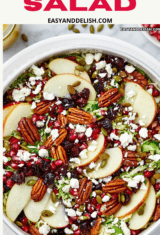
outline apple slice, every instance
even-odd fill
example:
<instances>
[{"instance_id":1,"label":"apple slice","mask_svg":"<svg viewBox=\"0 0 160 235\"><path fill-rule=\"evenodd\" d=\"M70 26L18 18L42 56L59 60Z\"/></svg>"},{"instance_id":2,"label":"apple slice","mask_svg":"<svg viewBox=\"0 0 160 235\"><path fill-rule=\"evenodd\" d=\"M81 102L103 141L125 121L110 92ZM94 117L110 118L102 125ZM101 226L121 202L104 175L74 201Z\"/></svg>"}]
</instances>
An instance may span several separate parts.
<instances>
[{"instance_id":1,"label":"apple slice","mask_svg":"<svg viewBox=\"0 0 160 235\"><path fill-rule=\"evenodd\" d=\"M13 222L16 220L17 216L18 216L29 201L31 197L31 192L32 188L31 186L27 186L26 184L29 180L34 179L35 179L36 181L37 177L26 177L25 179L25 183L24 183L20 185L15 184L12 188L10 192L7 200L6 209L6 213L8 218Z\"/></svg>"},{"instance_id":2,"label":"apple slice","mask_svg":"<svg viewBox=\"0 0 160 235\"><path fill-rule=\"evenodd\" d=\"M87 173L87 177L88 176L91 178L103 178L108 176L112 174L118 170L121 166L122 165L123 155L121 149L119 147L115 147L115 148L106 149L105 152L106 153L110 156L105 167L101 168L98 169L91 172ZM96 162L96 166L95 167L94 168L96 169L96 167L97 166L100 165L101 161L100 159Z\"/></svg>"},{"instance_id":3,"label":"apple slice","mask_svg":"<svg viewBox=\"0 0 160 235\"><path fill-rule=\"evenodd\" d=\"M15 105L8 113L4 120L3 127L3 133L4 137L10 135L12 131L17 129L18 123L22 117L28 117L31 113L31 105L27 103L22 103Z\"/></svg>"},{"instance_id":4,"label":"apple slice","mask_svg":"<svg viewBox=\"0 0 160 235\"><path fill-rule=\"evenodd\" d=\"M156 203L156 197L154 187L151 185L149 193L147 198L145 202L146 203L144 209L144 214L142 215L138 215L138 212L135 212L132 217L130 221L129 222L129 228L133 230L138 230L145 226L148 223L154 212Z\"/></svg>"},{"instance_id":5,"label":"apple slice","mask_svg":"<svg viewBox=\"0 0 160 235\"><path fill-rule=\"evenodd\" d=\"M75 88L78 92L81 92L84 88L88 88L90 91L89 101L90 100L95 100L96 96L96 92L94 88L89 82L84 79L72 74L63 74L61 75L57 75L52 78L46 83L44 87L43 92L52 93L57 96L62 97L68 96L69 94L68 89L67 91L67 86L70 85L71 85L77 81L80 81L81 83L80 85Z\"/></svg>"},{"instance_id":6,"label":"apple slice","mask_svg":"<svg viewBox=\"0 0 160 235\"><path fill-rule=\"evenodd\" d=\"M41 213L44 209L46 206L50 196L50 194L46 193L41 201L37 202L33 202L35 201L31 199L25 207L24 209L24 213L29 220L35 223L38 221L41 215Z\"/></svg>"},{"instance_id":7,"label":"apple slice","mask_svg":"<svg viewBox=\"0 0 160 235\"><path fill-rule=\"evenodd\" d=\"M131 196L131 200L130 201L126 206L122 206L120 210L115 214L115 217L122 218L123 218L135 212L145 201L148 195L150 188L150 183L148 179L146 184L147 190L146 190L139 189L136 193Z\"/></svg>"},{"instance_id":8,"label":"apple slice","mask_svg":"<svg viewBox=\"0 0 160 235\"><path fill-rule=\"evenodd\" d=\"M53 60L49 63L49 69L56 73L57 74L67 74L65 73L73 74L74 76L75 72L75 68L78 64L70 60L62 58L58 58ZM85 71L83 72L81 72L79 76L91 83L90 77L89 76L87 72Z\"/></svg>"},{"instance_id":9,"label":"apple slice","mask_svg":"<svg viewBox=\"0 0 160 235\"><path fill-rule=\"evenodd\" d=\"M13 104L9 104L11 105L5 105L3 108L3 122L4 120L11 109L13 109L15 105Z\"/></svg>"},{"instance_id":10,"label":"apple slice","mask_svg":"<svg viewBox=\"0 0 160 235\"><path fill-rule=\"evenodd\" d=\"M41 219L49 225L55 228L63 228L67 226L69 222L68 223L68 218L65 212L65 208L61 203L60 201L58 207L56 207L56 213L49 217L45 217L41 216ZM50 206L53 207L54 207L54 203L52 202L51 197L50 197L48 202L44 210L50 210Z\"/></svg>"},{"instance_id":11,"label":"apple slice","mask_svg":"<svg viewBox=\"0 0 160 235\"><path fill-rule=\"evenodd\" d=\"M88 151L87 154L87 158L83 159L82 160L79 156L80 162L80 164L74 164L74 167L81 166L86 166L90 164L91 162L96 161L101 153L104 152L104 147L105 139L103 134L100 134L98 138L96 140L97 144L97 148L93 151ZM93 145L92 142L93 141L88 141L88 147L89 147Z\"/></svg>"},{"instance_id":12,"label":"apple slice","mask_svg":"<svg viewBox=\"0 0 160 235\"><path fill-rule=\"evenodd\" d=\"M156 102L154 98L146 91L140 86L138 84L130 82L127 82L125 86L125 99L123 102L131 103L133 109L131 110L134 112L138 113L138 116L135 121L137 123L139 123L140 120L143 121L144 125L144 127L148 127L151 124L155 117L156 116L157 108ZM129 97L129 92L135 94L131 97Z\"/></svg>"}]
</instances>

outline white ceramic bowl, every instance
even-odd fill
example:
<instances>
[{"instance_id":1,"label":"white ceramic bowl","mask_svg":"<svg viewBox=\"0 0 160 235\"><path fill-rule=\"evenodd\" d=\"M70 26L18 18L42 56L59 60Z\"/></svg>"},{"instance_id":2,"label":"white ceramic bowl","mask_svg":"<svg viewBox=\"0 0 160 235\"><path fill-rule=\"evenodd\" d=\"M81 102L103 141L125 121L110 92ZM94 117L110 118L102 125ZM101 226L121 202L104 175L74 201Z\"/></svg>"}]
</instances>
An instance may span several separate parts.
<instances>
[{"instance_id":1,"label":"white ceramic bowl","mask_svg":"<svg viewBox=\"0 0 160 235\"><path fill-rule=\"evenodd\" d=\"M148 31L142 31L142 32L148 40L158 47L160 47L160 42L154 37L150 35ZM143 27L141 23L139 26L142 27Z\"/></svg>"},{"instance_id":2,"label":"white ceramic bowl","mask_svg":"<svg viewBox=\"0 0 160 235\"><path fill-rule=\"evenodd\" d=\"M54 55L61 54L65 52L86 51L97 51L111 54L123 57L145 71L151 78L155 82L160 84L160 63L148 54L136 47L130 44L120 40L113 38L104 36L100 36L87 34L81 34L79 35L67 35L51 38L37 43L23 50L14 56L4 64L3 70L4 86L3 90L6 91L8 87L13 81L19 75L26 69L36 62L42 61ZM153 224L141 234L146 235L152 234L153 235L159 235L160 227L159 220ZM19 235L26 234L19 228L15 224L10 222L4 214L4 221L10 228L14 232Z\"/></svg>"}]
</instances>

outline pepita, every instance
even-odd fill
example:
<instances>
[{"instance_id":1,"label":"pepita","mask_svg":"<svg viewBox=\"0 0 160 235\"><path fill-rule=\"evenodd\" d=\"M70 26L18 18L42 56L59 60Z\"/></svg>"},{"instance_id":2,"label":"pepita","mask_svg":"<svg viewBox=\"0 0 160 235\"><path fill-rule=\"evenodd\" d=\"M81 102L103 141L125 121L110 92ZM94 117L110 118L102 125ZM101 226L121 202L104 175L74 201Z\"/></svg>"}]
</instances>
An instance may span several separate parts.
<instances>
[{"instance_id":1,"label":"pepita","mask_svg":"<svg viewBox=\"0 0 160 235\"><path fill-rule=\"evenodd\" d=\"M107 159L104 159L101 161L100 168L104 168L105 167L107 163Z\"/></svg>"},{"instance_id":2,"label":"pepita","mask_svg":"<svg viewBox=\"0 0 160 235\"><path fill-rule=\"evenodd\" d=\"M129 103L122 103L122 106L125 107L130 107L132 105Z\"/></svg>"},{"instance_id":3,"label":"pepita","mask_svg":"<svg viewBox=\"0 0 160 235\"><path fill-rule=\"evenodd\" d=\"M28 42L28 37L24 34L22 34L21 37L24 42Z\"/></svg>"},{"instance_id":4,"label":"pepita","mask_svg":"<svg viewBox=\"0 0 160 235\"><path fill-rule=\"evenodd\" d=\"M32 186L36 184L36 180L30 180L25 184L28 186Z\"/></svg>"},{"instance_id":5,"label":"pepita","mask_svg":"<svg viewBox=\"0 0 160 235\"><path fill-rule=\"evenodd\" d=\"M99 117L96 119L96 122L103 119L105 117L103 116Z\"/></svg>"},{"instance_id":6,"label":"pepita","mask_svg":"<svg viewBox=\"0 0 160 235\"><path fill-rule=\"evenodd\" d=\"M124 203L125 201L125 196L122 194L120 198L121 202Z\"/></svg>"},{"instance_id":7,"label":"pepita","mask_svg":"<svg viewBox=\"0 0 160 235\"><path fill-rule=\"evenodd\" d=\"M67 89L70 94L76 94L76 91L73 86L69 85L68 84Z\"/></svg>"},{"instance_id":8,"label":"pepita","mask_svg":"<svg viewBox=\"0 0 160 235\"><path fill-rule=\"evenodd\" d=\"M84 29L87 25L88 24L82 24L82 26Z\"/></svg>"},{"instance_id":9,"label":"pepita","mask_svg":"<svg viewBox=\"0 0 160 235\"><path fill-rule=\"evenodd\" d=\"M23 225L20 221L15 221L16 225L20 227L24 226Z\"/></svg>"},{"instance_id":10,"label":"pepita","mask_svg":"<svg viewBox=\"0 0 160 235\"><path fill-rule=\"evenodd\" d=\"M21 146L27 146L27 142L25 141L24 140L21 144Z\"/></svg>"},{"instance_id":11,"label":"pepita","mask_svg":"<svg viewBox=\"0 0 160 235\"><path fill-rule=\"evenodd\" d=\"M120 76L116 75L112 77L114 78L113 79L118 82L121 82L122 80L122 78Z\"/></svg>"},{"instance_id":12,"label":"pepita","mask_svg":"<svg viewBox=\"0 0 160 235\"><path fill-rule=\"evenodd\" d=\"M153 177L152 176L150 180L152 185L155 185L156 183L156 179Z\"/></svg>"},{"instance_id":13,"label":"pepita","mask_svg":"<svg viewBox=\"0 0 160 235\"><path fill-rule=\"evenodd\" d=\"M21 136L15 135L14 137L19 140L23 139L22 138Z\"/></svg>"},{"instance_id":14,"label":"pepita","mask_svg":"<svg viewBox=\"0 0 160 235\"><path fill-rule=\"evenodd\" d=\"M141 162L142 159L140 158L135 159L139 162Z\"/></svg>"},{"instance_id":15,"label":"pepita","mask_svg":"<svg viewBox=\"0 0 160 235\"><path fill-rule=\"evenodd\" d=\"M110 157L109 154L105 153L102 153L102 155L101 153L99 157L101 160L106 159L106 160Z\"/></svg>"},{"instance_id":16,"label":"pepita","mask_svg":"<svg viewBox=\"0 0 160 235\"><path fill-rule=\"evenodd\" d=\"M78 219L82 221L87 220L88 220L88 217L86 216L79 216Z\"/></svg>"},{"instance_id":17,"label":"pepita","mask_svg":"<svg viewBox=\"0 0 160 235\"><path fill-rule=\"evenodd\" d=\"M101 32L104 26L104 24L100 24L97 28L97 32Z\"/></svg>"},{"instance_id":18,"label":"pepita","mask_svg":"<svg viewBox=\"0 0 160 235\"><path fill-rule=\"evenodd\" d=\"M75 24L69 24L68 26L68 30L72 30L74 28Z\"/></svg>"},{"instance_id":19,"label":"pepita","mask_svg":"<svg viewBox=\"0 0 160 235\"><path fill-rule=\"evenodd\" d=\"M96 194L98 195L102 195L102 191L100 190L95 190Z\"/></svg>"},{"instance_id":20,"label":"pepita","mask_svg":"<svg viewBox=\"0 0 160 235\"><path fill-rule=\"evenodd\" d=\"M118 193L118 202L121 202L121 195L122 194Z\"/></svg>"},{"instance_id":21,"label":"pepita","mask_svg":"<svg viewBox=\"0 0 160 235\"><path fill-rule=\"evenodd\" d=\"M97 195L96 197L96 201L100 204L102 204L102 199L100 195Z\"/></svg>"},{"instance_id":22,"label":"pepita","mask_svg":"<svg viewBox=\"0 0 160 235\"><path fill-rule=\"evenodd\" d=\"M79 210L81 212L83 212L85 209L85 205L80 205Z\"/></svg>"},{"instance_id":23,"label":"pepita","mask_svg":"<svg viewBox=\"0 0 160 235\"><path fill-rule=\"evenodd\" d=\"M80 85L81 83L81 81L77 81L73 83L72 86L72 87L76 87Z\"/></svg>"},{"instance_id":24,"label":"pepita","mask_svg":"<svg viewBox=\"0 0 160 235\"><path fill-rule=\"evenodd\" d=\"M153 175L153 178L156 179L160 179L160 173L157 173Z\"/></svg>"},{"instance_id":25,"label":"pepita","mask_svg":"<svg viewBox=\"0 0 160 235\"><path fill-rule=\"evenodd\" d=\"M96 78L97 77L99 73L97 69L96 71L93 72L92 77L92 78Z\"/></svg>"},{"instance_id":26,"label":"pepita","mask_svg":"<svg viewBox=\"0 0 160 235\"><path fill-rule=\"evenodd\" d=\"M75 69L81 72L85 71L85 68L83 66L79 65L75 67Z\"/></svg>"},{"instance_id":27,"label":"pepita","mask_svg":"<svg viewBox=\"0 0 160 235\"><path fill-rule=\"evenodd\" d=\"M141 153L141 143L137 142L136 147L137 153Z\"/></svg>"},{"instance_id":28,"label":"pepita","mask_svg":"<svg viewBox=\"0 0 160 235\"><path fill-rule=\"evenodd\" d=\"M113 73L117 73L117 68L115 66L113 69Z\"/></svg>"},{"instance_id":29,"label":"pepita","mask_svg":"<svg viewBox=\"0 0 160 235\"><path fill-rule=\"evenodd\" d=\"M20 145L23 149L29 152L30 152L30 149L28 147L21 145Z\"/></svg>"},{"instance_id":30,"label":"pepita","mask_svg":"<svg viewBox=\"0 0 160 235\"><path fill-rule=\"evenodd\" d=\"M27 96L25 99L25 101L30 102L32 101L32 97L31 96Z\"/></svg>"},{"instance_id":31,"label":"pepita","mask_svg":"<svg viewBox=\"0 0 160 235\"><path fill-rule=\"evenodd\" d=\"M107 136L108 135L107 130L102 127L101 126L101 131L103 134L103 135Z\"/></svg>"},{"instance_id":32,"label":"pepita","mask_svg":"<svg viewBox=\"0 0 160 235\"><path fill-rule=\"evenodd\" d=\"M77 28L73 28L72 31L75 33L80 33L80 32Z\"/></svg>"},{"instance_id":33,"label":"pepita","mask_svg":"<svg viewBox=\"0 0 160 235\"><path fill-rule=\"evenodd\" d=\"M54 192L52 190L51 195L51 199L54 204L56 201L56 196Z\"/></svg>"},{"instance_id":34,"label":"pepita","mask_svg":"<svg viewBox=\"0 0 160 235\"><path fill-rule=\"evenodd\" d=\"M53 213L51 211L47 210L43 210L41 213L42 216L45 217L49 217L53 215Z\"/></svg>"},{"instance_id":35,"label":"pepita","mask_svg":"<svg viewBox=\"0 0 160 235\"><path fill-rule=\"evenodd\" d=\"M79 65L83 65L82 66L86 65L85 59L83 58L79 60Z\"/></svg>"},{"instance_id":36,"label":"pepita","mask_svg":"<svg viewBox=\"0 0 160 235\"><path fill-rule=\"evenodd\" d=\"M8 141L12 136L7 136L3 138L4 140Z\"/></svg>"},{"instance_id":37,"label":"pepita","mask_svg":"<svg viewBox=\"0 0 160 235\"><path fill-rule=\"evenodd\" d=\"M93 34L94 34L94 26L92 25L90 25L90 33Z\"/></svg>"},{"instance_id":38,"label":"pepita","mask_svg":"<svg viewBox=\"0 0 160 235\"><path fill-rule=\"evenodd\" d=\"M127 77L127 73L126 75L125 71L120 71L119 74L121 78L123 78Z\"/></svg>"},{"instance_id":39,"label":"pepita","mask_svg":"<svg viewBox=\"0 0 160 235\"><path fill-rule=\"evenodd\" d=\"M87 167L86 170L87 173L93 172L94 170L94 168Z\"/></svg>"},{"instance_id":40,"label":"pepita","mask_svg":"<svg viewBox=\"0 0 160 235\"><path fill-rule=\"evenodd\" d=\"M119 91L122 95L123 97L125 94L125 90L124 89L120 87L119 90Z\"/></svg>"},{"instance_id":41,"label":"pepita","mask_svg":"<svg viewBox=\"0 0 160 235\"><path fill-rule=\"evenodd\" d=\"M147 163L151 163L153 161L150 159L145 159L146 164Z\"/></svg>"},{"instance_id":42,"label":"pepita","mask_svg":"<svg viewBox=\"0 0 160 235\"><path fill-rule=\"evenodd\" d=\"M74 73L76 73L74 74L78 76L80 73L79 71L75 69Z\"/></svg>"},{"instance_id":43,"label":"pepita","mask_svg":"<svg viewBox=\"0 0 160 235\"><path fill-rule=\"evenodd\" d=\"M143 205L138 208L137 212L139 216L140 216L144 214L144 209L146 204L144 203Z\"/></svg>"},{"instance_id":44,"label":"pepita","mask_svg":"<svg viewBox=\"0 0 160 235\"><path fill-rule=\"evenodd\" d=\"M108 26L111 30L113 28L114 24L108 24Z\"/></svg>"},{"instance_id":45,"label":"pepita","mask_svg":"<svg viewBox=\"0 0 160 235\"><path fill-rule=\"evenodd\" d=\"M13 136L17 135L15 136L21 136L21 133L18 131L14 130L13 129L12 134Z\"/></svg>"}]
</instances>

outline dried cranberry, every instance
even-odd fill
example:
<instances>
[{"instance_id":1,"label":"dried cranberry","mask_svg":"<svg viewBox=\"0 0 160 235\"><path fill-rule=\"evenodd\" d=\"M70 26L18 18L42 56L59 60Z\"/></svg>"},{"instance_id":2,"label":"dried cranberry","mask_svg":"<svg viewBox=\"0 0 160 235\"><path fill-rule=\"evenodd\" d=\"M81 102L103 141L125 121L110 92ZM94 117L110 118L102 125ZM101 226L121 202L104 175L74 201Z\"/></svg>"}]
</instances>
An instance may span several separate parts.
<instances>
[{"instance_id":1,"label":"dried cranberry","mask_svg":"<svg viewBox=\"0 0 160 235\"><path fill-rule=\"evenodd\" d=\"M53 185L54 183L55 178L55 174L51 173L47 173L46 175L45 173L44 180L44 184L49 185Z\"/></svg>"},{"instance_id":2,"label":"dried cranberry","mask_svg":"<svg viewBox=\"0 0 160 235\"><path fill-rule=\"evenodd\" d=\"M95 84L94 83L94 87L98 94L99 94L104 91L104 86L103 82L99 81L101 82L99 82Z\"/></svg>"},{"instance_id":3,"label":"dried cranberry","mask_svg":"<svg viewBox=\"0 0 160 235\"><path fill-rule=\"evenodd\" d=\"M102 190L102 186L101 183L97 183L99 184L94 185L96 184L93 184L93 191L98 190Z\"/></svg>"},{"instance_id":4,"label":"dried cranberry","mask_svg":"<svg viewBox=\"0 0 160 235\"><path fill-rule=\"evenodd\" d=\"M77 105L81 108L85 107L87 104L87 100L83 98L80 98L76 100L76 105Z\"/></svg>"},{"instance_id":5,"label":"dried cranberry","mask_svg":"<svg viewBox=\"0 0 160 235\"><path fill-rule=\"evenodd\" d=\"M80 225L80 230L83 235L87 235L86 234L88 230L88 226L89 228L90 222L88 221L84 221L86 222L82 222Z\"/></svg>"},{"instance_id":6,"label":"dried cranberry","mask_svg":"<svg viewBox=\"0 0 160 235\"><path fill-rule=\"evenodd\" d=\"M160 112L157 116L158 123L160 124Z\"/></svg>"},{"instance_id":7,"label":"dried cranberry","mask_svg":"<svg viewBox=\"0 0 160 235\"><path fill-rule=\"evenodd\" d=\"M70 108L75 107L75 103L74 100L69 99L67 98L63 98L62 100L62 104L64 109L67 110Z\"/></svg>"},{"instance_id":8,"label":"dried cranberry","mask_svg":"<svg viewBox=\"0 0 160 235\"><path fill-rule=\"evenodd\" d=\"M110 120L111 119L105 118L104 118L98 122L98 125L102 127L107 130L112 130L112 124Z\"/></svg>"},{"instance_id":9,"label":"dried cranberry","mask_svg":"<svg viewBox=\"0 0 160 235\"><path fill-rule=\"evenodd\" d=\"M68 166L64 164L62 165L64 166L59 167L58 170L59 174L63 176L66 176L67 174Z\"/></svg>"},{"instance_id":10,"label":"dried cranberry","mask_svg":"<svg viewBox=\"0 0 160 235\"><path fill-rule=\"evenodd\" d=\"M67 140L64 140L62 144L66 151L67 150L68 150L72 148L74 144L73 143L66 139Z\"/></svg>"},{"instance_id":11,"label":"dried cranberry","mask_svg":"<svg viewBox=\"0 0 160 235\"><path fill-rule=\"evenodd\" d=\"M79 174L78 173L76 169L75 168L72 172L71 170L71 178L75 178L78 179Z\"/></svg>"},{"instance_id":12,"label":"dried cranberry","mask_svg":"<svg viewBox=\"0 0 160 235\"><path fill-rule=\"evenodd\" d=\"M77 93L77 90L75 94L70 94L72 100L76 100L79 96L78 91Z\"/></svg>"},{"instance_id":13,"label":"dried cranberry","mask_svg":"<svg viewBox=\"0 0 160 235\"><path fill-rule=\"evenodd\" d=\"M126 205L130 202L130 195L126 193L124 193L125 198L125 202L121 204Z\"/></svg>"},{"instance_id":14,"label":"dried cranberry","mask_svg":"<svg viewBox=\"0 0 160 235\"><path fill-rule=\"evenodd\" d=\"M79 151L80 153L78 146L76 144L73 148L72 146L71 153L72 157L78 157L79 155Z\"/></svg>"},{"instance_id":15,"label":"dried cranberry","mask_svg":"<svg viewBox=\"0 0 160 235\"><path fill-rule=\"evenodd\" d=\"M24 172L20 172L22 173L17 173L11 176L11 178L15 183L20 184L24 183L25 181L25 177Z\"/></svg>"},{"instance_id":16,"label":"dried cranberry","mask_svg":"<svg viewBox=\"0 0 160 235\"><path fill-rule=\"evenodd\" d=\"M5 193L9 191L11 189L5 184L3 184L3 192Z\"/></svg>"},{"instance_id":17,"label":"dried cranberry","mask_svg":"<svg viewBox=\"0 0 160 235\"><path fill-rule=\"evenodd\" d=\"M88 88L84 88L79 95L81 97L87 100L88 100L90 94L90 90Z\"/></svg>"},{"instance_id":18,"label":"dried cranberry","mask_svg":"<svg viewBox=\"0 0 160 235\"><path fill-rule=\"evenodd\" d=\"M45 172L48 171L49 171L50 167L50 163L44 160L41 160L40 164L39 165L40 169Z\"/></svg>"}]
</instances>

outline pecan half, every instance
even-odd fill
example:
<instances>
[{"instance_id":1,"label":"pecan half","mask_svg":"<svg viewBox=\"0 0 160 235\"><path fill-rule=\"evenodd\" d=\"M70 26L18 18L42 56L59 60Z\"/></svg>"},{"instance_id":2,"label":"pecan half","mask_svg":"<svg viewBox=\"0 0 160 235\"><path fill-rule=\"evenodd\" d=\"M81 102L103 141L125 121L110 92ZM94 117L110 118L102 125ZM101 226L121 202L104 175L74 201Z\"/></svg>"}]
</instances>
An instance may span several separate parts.
<instances>
[{"instance_id":1,"label":"pecan half","mask_svg":"<svg viewBox=\"0 0 160 235\"><path fill-rule=\"evenodd\" d=\"M102 219L103 218L99 218L95 221L94 225L90 230L90 234L93 235L98 235L99 230L101 225Z\"/></svg>"},{"instance_id":2,"label":"pecan half","mask_svg":"<svg viewBox=\"0 0 160 235\"><path fill-rule=\"evenodd\" d=\"M79 187L78 196L76 200L76 203L80 204L84 204L85 202L89 197L91 193L92 189L92 181L91 181L86 178L82 178L84 179L81 179Z\"/></svg>"},{"instance_id":3,"label":"pecan half","mask_svg":"<svg viewBox=\"0 0 160 235\"><path fill-rule=\"evenodd\" d=\"M55 110L56 106L56 101L51 101L53 102L49 101L43 101L36 103L36 107L34 111L36 114L41 115L49 112L53 112Z\"/></svg>"},{"instance_id":4,"label":"pecan half","mask_svg":"<svg viewBox=\"0 0 160 235\"><path fill-rule=\"evenodd\" d=\"M68 115L67 116L68 121L75 123L82 124L90 124L92 122L93 118L94 117L90 114L82 110L75 108L70 108L69 110L70 114Z\"/></svg>"},{"instance_id":5,"label":"pecan half","mask_svg":"<svg viewBox=\"0 0 160 235\"><path fill-rule=\"evenodd\" d=\"M29 225L29 231L31 234L32 235L42 235L39 231L39 229L35 227L33 226L35 225Z\"/></svg>"},{"instance_id":6,"label":"pecan half","mask_svg":"<svg viewBox=\"0 0 160 235\"><path fill-rule=\"evenodd\" d=\"M55 159L60 159L64 162L63 163L67 164L68 162L67 155L65 150L60 144L58 147L54 147L54 145L51 149L51 157Z\"/></svg>"},{"instance_id":7,"label":"pecan half","mask_svg":"<svg viewBox=\"0 0 160 235\"><path fill-rule=\"evenodd\" d=\"M104 187L102 187L102 190L106 193L112 193L110 194L115 193L119 193L124 191L127 187L126 184L128 183L122 179L117 179L115 180L111 180L110 182L106 183Z\"/></svg>"},{"instance_id":8,"label":"pecan half","mask_svg":"<svg viewBox=\"0 0 160 235\"><path fill-rule=\"evenodd\" d=\"M59 135L54 141L52 138L52 134L45 143L45 145L47 148L51 148L53 146L57 146L61 144L67 135L67 130L63 128L64 129L60 129L59 131Z\"/></svg>"},{"instance_id":9,"label":"pecan half","mask_svg":"<svg viewBox=\"0 0 160 235\"><path fill-rule=\"evenodd\" d=\"M34 145L35 140L36 141L39 141L40 139L40 135L36 127L31 120L31 119L24 117L22 119L21 117L21 121L20 119L18 126L19 124L20 131L23 137L26 142L32 145Z\"/></svg>"},{"instance_id":10,"label":"pecan half","mask_svg":"<svg viewBox=\"0 0 160 235\"><path fill-rule=\"evenodd\" d=\"M132 72L134 73L129 74L127 78L124 78L124 81L127 82L133 82L138 84L144 87L145 86L148 84L148 80L146 79L144 75L136 71Z\"/></svg>"},{"instance_id":11,"label":"pecan half","mask_svg":"<svg viewBox=\"0 0 160 235\"><path fill-rule=\"evenodd\" d=\"M112 88L107 91L98 99L98 103L100 107L107 107L116 102L120 99L121 95L121 93L119 93L117 88Z\"/></svg>"},{"instance_id":12,"label":"pecan half","mask_svg":"<svg viewBox=\"0 0 160 235\"><path fill-rule=\"evenodd\" d=\"M153 221L157 221L160 217L160 207L159 203L156 207L155 213L154 214Z\"/></svg>"},{"instance_id":13,"label":"pecan half","mask_svg":"<svg viewBox=\"0 0 160 235\"><path fill-rule=\"evenodd\" d=\"M60 124L61 128L64 128L66 125L68 121L67 117L62 114L60 114L57 116L57 120Z\"/></svg>"},{"instance_id":14,"label":"pecan half","mask_svg":"<svg viewBox=\"0 0 160 235\"><path fill-rule=\"evenodd\" d=\"M124 165L128 167L134 167L138 166L138 162L136 158L136 153L132 151L124 151L123 165ZM126 157L124 156L127 155Z\"/></svg>"},{"instance_id":15,"label":"pecan half","mask_svg":"<svg viewBox=\"0 0 160 235\"><path fill-rule=\"evenodd\" d=\"M39 179L35 182L37 183L32 187L31 195L31 199L35 201L36 202L41 201L43 198L47 190L47 186L43 183L43 179Z\"/></svg>"},{"instance_id":16,"label":"pecan half","mask_svg":"<svg viewBox=\"0 0 160 235\"><path fill-rule=\"evenodd\" d=\"M108 216L115 214L118 210L119 211L122 205L122 204L117 201L117 199L115 199L111 200L113 199L109 200L110 201L106 202L103 204L102 205L100 210L103 215Z\"/></svg>"}]
</instances>

